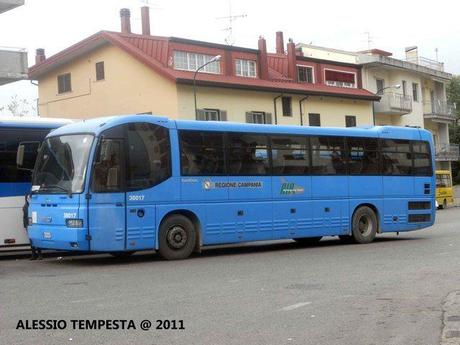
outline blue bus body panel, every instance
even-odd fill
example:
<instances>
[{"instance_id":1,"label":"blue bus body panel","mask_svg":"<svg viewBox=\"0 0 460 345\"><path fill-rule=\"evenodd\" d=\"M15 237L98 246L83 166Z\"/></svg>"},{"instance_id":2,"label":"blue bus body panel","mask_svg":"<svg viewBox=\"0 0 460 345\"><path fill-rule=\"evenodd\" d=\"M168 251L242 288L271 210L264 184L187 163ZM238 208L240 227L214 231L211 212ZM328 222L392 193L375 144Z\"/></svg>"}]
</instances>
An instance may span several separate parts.
<instances>
[{"instance_id":1,"label":"blue bus body panel","mask_svg":"<svg viewBox=\"0 0 460 345\"><path fill-rule=\"evenodd\" d=\"M19 182L15 183L3 182L4 183L0 183L0 197L4 197L17 196L26 195L30 190L31 186L29 182Z\"/></svg>"},{"instance_id":2,"label":"blue bus body panel","mask_svg":"<svg viewBox=\"0 0 460 345\"><path fill-rule=\"evenodd\" d=\"M81 250L85 251L89 250L88 242L86 239L87 232L86 223L86 207L82 209L79 205L84 205L84 196L81 194L75 194L71 197L64 194L46 194L48 195L32 194L29 210L29 217L34 218L34 224L28 227L29 236L33 245L40 248L64 250ZM82 218L84 223L84 228L70 228L66 227L66 218ZM78 243L78 247L72 247L71 243Z\"/></svg>"},{"instance_id":3,"label":"blue bus body panel","mask_svg":"<svg viewBox=\"0 0 460 345\"><path fill-rule=\"evenodd\" d=\"M79 217L84 220L85 229L66 229L61 223L51 224L38 223L31 226L31 237L38 247L69 250L120 251L158 249L158 233L161 222L171 212L184 211L195 215L200 225L200 244L205 245L250 241L350 234L353 212L359 205L368 204L377 209L381 231L409 231L432 225L435 217L434 202L434 177L390 176L181 176L178 135L179 130L247 132L310 135L329 135L424 140L432 141L431 134L425 130L391 127L353 128L355 129L257 125L233 123L190 121L174 121L158 117L138 115L95 119L69 125L56 130L50 135L62 135L72 133L91 133L98 137L102 131L120 124L135 122L150 122L170 129L172 164L172 177L149 189L124 193L91 194L91 198L86 201L84 193L69 200L56 195L35 195L30 210L39 213L39 217L63 217L61 208L76 209ZM429 201L433 204L430 210L408 210L408 201ZM427 214L431 214L430 222L408 223L409 214ZM60 206L52 207L42 207L43 201L47 200ZM89 191L89 171L84 190ZM89 159L94 157L95 144Z\"/></svg>"}]
</instances>

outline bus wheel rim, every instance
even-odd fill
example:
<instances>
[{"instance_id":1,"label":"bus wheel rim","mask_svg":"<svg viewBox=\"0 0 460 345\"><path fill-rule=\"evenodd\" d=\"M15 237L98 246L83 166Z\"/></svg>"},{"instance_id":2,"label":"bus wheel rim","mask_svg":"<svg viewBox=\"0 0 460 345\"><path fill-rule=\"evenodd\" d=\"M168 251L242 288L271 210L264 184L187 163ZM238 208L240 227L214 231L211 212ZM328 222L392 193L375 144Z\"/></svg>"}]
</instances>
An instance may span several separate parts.
<instances>
[{"instance_id":1,"label":"bus wheel rim","mask_svg":"<svg viewBox=\"0 0 460 345\"><path fill-rule=\"evenodd\" d=\"M362 236L369 236L372 231L373 227L372 222L369 216L368 215L364 215L362 216L361 216L358 222L358 229Z\"/></svg>"},{"instance_id":2,"label":"bus wheel rim","mask_svg":"<svg viewBox=\"0 0 460 345\"><path fill-rule=\"evenodd\" d=\"M187 233L183 227L176 225L172 227L168 230L167 237L167 243L169 247L176 250L181 249L186 245L187 241Z\"/></svg>"}]
</instances>

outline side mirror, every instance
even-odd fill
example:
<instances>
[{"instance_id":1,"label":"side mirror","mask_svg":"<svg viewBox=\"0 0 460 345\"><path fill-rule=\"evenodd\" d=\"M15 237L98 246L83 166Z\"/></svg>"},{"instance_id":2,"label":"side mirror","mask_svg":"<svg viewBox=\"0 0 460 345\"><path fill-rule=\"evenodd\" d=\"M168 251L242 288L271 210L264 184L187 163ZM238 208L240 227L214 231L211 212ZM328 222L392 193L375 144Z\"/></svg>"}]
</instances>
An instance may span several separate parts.
<instances>
[{"instance_id":1,"label":"side mirror","mask_svg":"<svg viewBox=\"0 0 460 345\"><path fill-rule=\"evenodd\" d=\"M16 160L17 168L21 170L25 170L32 171L34 167L38 151L40 146L40 142L21 142L18 147L17 151Z\"/></svg>"},{"instance_id":2,"label":"side mirror","mask_svg":"<svg viewBox=\"0 0 460 345\"><path fill-rule=\"evenodd\" d=\"M16 163L18 168L20 168L23 166L24 160L24 156L25 146L22 144L21 143L18 147L16 158Z\"/></svg>"}]
</instances>

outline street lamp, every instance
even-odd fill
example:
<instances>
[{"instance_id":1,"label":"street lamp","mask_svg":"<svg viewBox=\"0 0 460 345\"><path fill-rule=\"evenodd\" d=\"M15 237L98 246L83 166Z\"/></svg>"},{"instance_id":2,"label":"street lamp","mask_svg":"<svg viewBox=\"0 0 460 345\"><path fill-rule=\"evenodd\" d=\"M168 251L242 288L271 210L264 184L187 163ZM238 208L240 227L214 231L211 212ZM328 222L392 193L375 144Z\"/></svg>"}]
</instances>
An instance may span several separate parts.
<instances>
[{"instance_id":1,"label":"street lamp","mask_svg":"<svg viewBox=\"0 0 460 345\"><path fill-rule=\"evenodd\" d=\"M196 78L197 74L199 71L200 70L206 66L211 63L220 61L221 59L221 55L217 55L208 61L197 68L194 73L193 80L193 89L194 99L195 115L196 119L197 117L197 108L196 89Z\"/></svg>"},{"instance_id":2,"label":"street lamp","mask_svg":"<svg viewBox=\"0 0 460 345\"><path fill-rule=\"evenodd\" d=\"M381 88L376 91L376 94L380 94L380 92L383 96L383 91L387 89L393 89L391 88L398 89L401 87L401 84L396 84L394 85ZM373 124L375 127L375 101L372 101L373 119Z\"/></svg>"}]
</instances>

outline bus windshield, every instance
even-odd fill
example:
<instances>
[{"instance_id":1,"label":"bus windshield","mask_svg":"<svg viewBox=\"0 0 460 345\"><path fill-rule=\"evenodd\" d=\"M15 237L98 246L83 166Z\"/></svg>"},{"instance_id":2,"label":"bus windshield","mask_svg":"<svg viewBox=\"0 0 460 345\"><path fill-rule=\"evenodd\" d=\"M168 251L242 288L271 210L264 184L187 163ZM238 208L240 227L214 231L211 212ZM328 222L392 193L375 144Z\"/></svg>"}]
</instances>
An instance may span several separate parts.
<instances>
[{"instance_id":1,"label":"bus windshield","mask_svg":"<svg viewBox=\"0 0 460 345\"><path fill-rule=\"evenodd\" d=\"M83 190L85 176L87 168L87 163L90 150L94 137L89 134L79 134L77 135L66 135L48 138L44 141L38 157L32 182L32 192L37 193L65 193L69 194L76 193L81 193Z\"/></svg>"}]
</instances>

